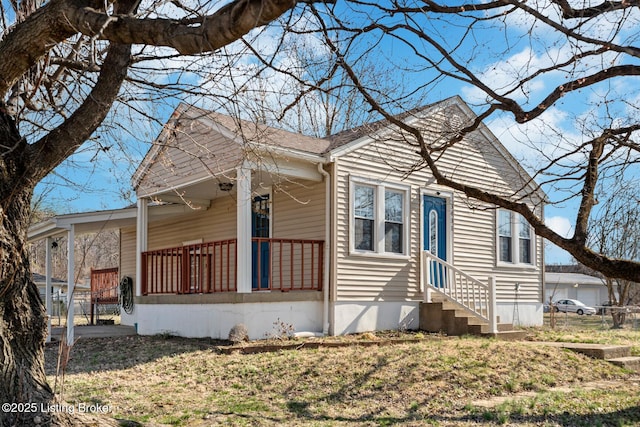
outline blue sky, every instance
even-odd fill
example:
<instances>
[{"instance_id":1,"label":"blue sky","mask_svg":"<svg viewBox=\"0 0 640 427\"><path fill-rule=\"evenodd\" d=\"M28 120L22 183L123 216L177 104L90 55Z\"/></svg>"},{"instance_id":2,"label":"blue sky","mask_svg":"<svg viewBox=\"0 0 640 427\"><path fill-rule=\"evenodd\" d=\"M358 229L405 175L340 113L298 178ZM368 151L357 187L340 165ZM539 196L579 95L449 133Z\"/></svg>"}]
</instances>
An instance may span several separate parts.
<instances>
[{"instance_id":1,"label":"blue sky","mask_svg":"<svg viewBox=\"0 0 640 427\"><path fill-rule=\"evenodd\" d=\"M525 69L542 68L571 55L576 47L521 14L505 17L505 31L501 33L483 23L475 26L473 36L458 46L457 41L466 28L458 22L439 20L424 20L424 28L450 45L453 52L461 57L473 57L472 70L492 87L507 92ZM602 121L605 113L619 116L630 115L629 111L640 98L636 79L628 78L599 85L567 96L530 124L518 127L508 116L493 116L485 122L509 150L528 170L535 170L546 152L562 152L585 137L576 123L596 124ZM47 192L46 199L51 207L62 213L123 207L135 201L129 185L131 175L161 127L138 115L130 125L122 125L130 133L120 132L119 141L134 148L126 154L119 152L117 142L108 153L88 149L73 156L72 160L59 168L38 190ZM374 45L374 58L389 69L387 84L394 83L405 93L416 91L407 101L408 106L423 105L457 94L479 111L487 96L477 89L453 79L437 79L431 64L415 56L414 52L398 39L388 38L381 40L375 32L354 45L354 56ZM576 69L554 72L533 80L523 88L509 95L525 106L535 105L549 90L576 73ZM570 235L578 201L574 198L561 204L546 207L546 217L549 225L563 235ZM551 246L547 251L547 263L568 263L570 258L567 253ZM630 15L627 27L617 36L624 39L635 37L637 18ZM585 31L604 33L613 28L613 24L594 20ZM367 17L351 10L343 3L339 3L341 16L350 18L355 22ZM276 35L268 30L260 32L259 47L268 49ZM163 104L155 107L154 116L164 123L173 109ZM564 199L564 193L549 186L544 188L551 200ZM411 40L433 59L438 54L424 42ZM214 93L225 85L207 80L203 90ZM196 85L203 75L186 73L183 77ZM244 58L234 65L247 69L256 63ZM284 57L279 62L283 67L297 65L293 59ZM614 64L624 60L612 54L601 58ZM274 88L282 83L282 76L269 75ZM310 37L308 43L322 53L323 47ZM582 67L587 71L602 64L585 62ZM177 60L170 65L176 69L187 62ZM397 22L397 18L389 19L389 23Z\"/></svg>"}]
</instances>

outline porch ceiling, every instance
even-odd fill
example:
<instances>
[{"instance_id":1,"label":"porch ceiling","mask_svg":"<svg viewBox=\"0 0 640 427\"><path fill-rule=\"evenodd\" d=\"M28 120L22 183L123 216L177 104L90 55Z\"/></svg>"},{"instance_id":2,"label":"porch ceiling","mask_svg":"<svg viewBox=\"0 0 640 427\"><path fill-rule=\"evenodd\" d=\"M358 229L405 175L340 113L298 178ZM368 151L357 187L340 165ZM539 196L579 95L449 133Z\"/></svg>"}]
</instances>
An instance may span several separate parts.
<instances>
[{"instance_id":1,"label":"porch ceiling","mask_svg":"<svg viewBox=\"0 0 640 427\"><path fill-rule=\"evenodd\" d=\"M31 226L28 231L28 241L33 242L48 237L53 237L63 235L67 233L73 224L75 234L81 234L97 232L104 230L135 226L136 224L137 208L131 207L121 209L61 215L56 216ZM149 211L149 217L150 221L158 220L175 215L181 215L187 213L196 211L185 205L160 205L158 206L150 206Z\"/></svg>"},{"instance_id":2,"label":"porch ceiling","mask_svg":"<svg viewBox=\"0 0 640 427\"><path fill-rule=\"evenodd\" d=\"M198 207L208 207L212 200L232 194L236 193L235 178L235 171L233 175L227 174L223 176L208 177L197 181L191 182L177 188L170 188L148 195L153 200L176 203ZM232 184L231 190L227 191L222 190L221 186L227 185Z\"/></svg>"},{"instance_id":3,"label":"porch ceiling","mask_svg":"<svg viewBox=\"0 0 640 427\"><path fill-rule=\"evenodd\" d=\"M192 181L178 187L169 188L148 194L139 194L138 197L149 197L154 200L182 204L198 208L208 208L213 200L235 194L237 193L236 178L237 174L235 170L213 176L209 176ZM285 162L281 161L276 162L271 159L263 158L259 160L249 161L247 165L252 169L252 190L257 191L264 190L290 180L306 180L320 182L323 178L317 168L317 163L309 163L294 159L289 159ZM225 189L224 185L231 185L231 189Z\"/></svg>"},{"instance_id":4,"label":"porch ceiling","mask_svg":"<svg viewBox=\"0 0 640 427\"><path fill-rule=\"evenodd\" d=\"M28 229L28 241L36 241L48 237L54 237L66 233L73 225L76 233L87 233L96 232L105 229L110 229L123 227L131 225L135 225L137 208L125 208L122 209L59 215L33 225Z\"/></svg>"}]
</instances>

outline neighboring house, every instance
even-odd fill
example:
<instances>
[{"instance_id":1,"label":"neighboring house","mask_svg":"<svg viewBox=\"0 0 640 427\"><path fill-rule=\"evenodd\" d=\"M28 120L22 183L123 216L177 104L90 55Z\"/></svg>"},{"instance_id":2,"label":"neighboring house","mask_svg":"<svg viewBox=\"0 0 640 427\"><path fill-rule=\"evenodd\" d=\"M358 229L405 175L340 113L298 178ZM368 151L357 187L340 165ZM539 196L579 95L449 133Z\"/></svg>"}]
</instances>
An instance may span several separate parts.
<instances>
[{"instance_id":1,"label":"neighboring house","mask_svg":"<svg viewBox=\"0 0 640 427\"><path fill-rule=\"evenodd\" d=\"M62 303L64 307L68 307L68 290L67 281L59 278L51 278L51 294L54 305ZM32 279L38 287L42 301L45 302L46 298L46 276L38 273L32 273ZM80 283L76 283L74 287L75 291L83 296L88 296L90 289L87 285Z\"/></svg>"},{"instance_id":2,"label":"neighboring house","mask_svg":"<svg viewBox=\"0 0 640 427\"><path fill-rule=\"evenodd\" d=\"M54 300L61 301L64 299L60 296L64 294L67 287L67 283L65 280L57 278L51 278L51 294ZM46 295L46 276L38 273L32 273L32 279L37 286L42 300L44 303ZM65 306L66 304L66 298L65 300Z\"/></svg>"},{"instance_id":3,"label":"neighboring house","mask_svg":"<svg viewBox=\"0 0 640 427\"><path fill-rule=\"evenodd\" d=\"M580 273L556 272L551 272L547 271L545 274L544 302L549 303L550 299L554 302L561 299L576 299L591 307L596 307L600 306L609 299L607 287L605 281L601 278Z\"/></svg>"},{"instance_id":4,"label":"neighboring house","mask_svg":"<svg viewBox=\"0 0 640 427\"><path fill-rule=\"evenodd\" d=\"M123 210L119 227L121 231L120 275L133 277L136 295L132 314L122 313L122 324L135 324L140 334L170 333L192 337L226 338L234 324L244 323L253 339L286 329L335 335L383 329L418 329L421 303L441 292L482 316L510 323L517 303L519 325L542 325L543 243L519 215L466 197L434 182L434 178L418 156L410 138L382 122L367 125L323 139L307 137L180 104L134 174L132 182L138 198L136 213ZM438 156L437 164L448 175L481 188L507 195L533 194L522 199L541 213L544 195L535 189L532 180L489 130L483 126ZM405 114L404 121L422 128L428 142L437 147L461 125L476 117L458 96Z\"/></svg>"}]
</instances>

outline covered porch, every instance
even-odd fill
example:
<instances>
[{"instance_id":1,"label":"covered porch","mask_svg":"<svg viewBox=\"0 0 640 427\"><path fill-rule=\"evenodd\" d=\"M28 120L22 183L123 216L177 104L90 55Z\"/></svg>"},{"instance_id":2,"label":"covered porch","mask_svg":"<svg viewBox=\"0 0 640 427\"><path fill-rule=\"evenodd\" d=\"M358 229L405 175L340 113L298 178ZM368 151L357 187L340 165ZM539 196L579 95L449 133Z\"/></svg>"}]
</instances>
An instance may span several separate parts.
<instances>
[{"instance_id":1,"label":"covered porch","mask_svg":"<svg viewBox=\"0 0 640 427\"><path fill-rule=\"evenodd\" d=\"M167 188L141 184L136 188L138 197L135 233L135 270L135 295L136 315L131 320L142 334L169 332L184 336L213 336L226 338L231 324L240 323L254 326L254 330L269 328L278 319L315 332L328 331L328 278L329 200L331 180L323 168L322 158L313 155L289 153L277 162L273 152L254 161L244 160L239 167L205 176ZM192 210L189 216L176 216L173 220L155 224L149 221L149 210L167 204L180 204ZM264 337L264 330L253 337ZM128 247L123 247L123 253L129 252Z\"/></svg>"},{"instance_id":2,"label":"covered porch","mask_svg":"<svg viewBox=\"0 0 640 427\"><path fill-rule=\"evenodd\" d=\"M326 242L329 237L329 176L322 168L322 158L307 154L301 154L276 162L271 152L271 160L245 161L239 167L171 187L153 190L141 184L137 189L136 258L136 296L159 294L202 294L227 292L248 293L259 291L323 291L326 278ZM195 214L210 212L208 222L193 223L192 227L175 223L170 226L184 231L172 239L159 237L163 232L170 233L169 224L165 230L150 230L149 206L168 204L183 204ZM310 202L321 211L313 210L319 224L306 224L304 216ZM310 188L315 189L303 199L295 192L305 192Z\"/></svg>"}]
</instances>

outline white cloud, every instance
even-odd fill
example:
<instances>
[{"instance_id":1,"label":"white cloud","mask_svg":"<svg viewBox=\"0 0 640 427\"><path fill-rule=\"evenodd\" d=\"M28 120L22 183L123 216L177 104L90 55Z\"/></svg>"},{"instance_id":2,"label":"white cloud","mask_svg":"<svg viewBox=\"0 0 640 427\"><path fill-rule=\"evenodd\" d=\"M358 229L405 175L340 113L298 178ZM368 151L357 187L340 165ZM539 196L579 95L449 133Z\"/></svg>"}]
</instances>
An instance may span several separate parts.
<instances>
[{"instance_id":1,"label":"white cloud","mask_svg":"<svg viewBox=\"0 0 640 427\"><path fill-rule=\"evenodd\" d=\"M577 146L582 141L583 136L571 127L573 123L569 113L554 107L549 109L537 118L524 124L518 124L511 115L503 114L485 122L485 123L512 155L527 169L530 174L534 174L542 168L548 166L550 159L565 156ZM574 154L565 158L563 164L567 166L573 163L583 161L582 154ZM549 172L559 172L558 166Z\"/></svg>"},{"instance_id":2,"label":"white cloud","mask_svg":"<svg viewBox=\"0 0 640 427\"><path fill-rule=\"evenodd\" d=\"M552 230L558 234L566 238L570 237L573 231L573 227L571 223L567 218L560 216L552 216L545 219L545 224Z\"/></svg>"},{"instance_id":3,"label":"white cloud","mask_svg":"<svg viewBox=\"0 0 640 427\"><path fill-rule=\"evenodd\" d=\"M500 94L506 94L519 102L526 102L532 93L543 91L546 86L543 79L535 79L512 92L511 91L519 85L522 77L534 70L548 66L551 62L548 54L543 57L538 56L529 48L525 48L505 59L489 64L475 74L482 82L495 91ZM462 93L465 98L472 103L482 103L486 102L487 94L483 91L476 87L471 87L467 86L462 88Z\"/></svg>"}]
</instances>

